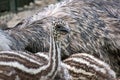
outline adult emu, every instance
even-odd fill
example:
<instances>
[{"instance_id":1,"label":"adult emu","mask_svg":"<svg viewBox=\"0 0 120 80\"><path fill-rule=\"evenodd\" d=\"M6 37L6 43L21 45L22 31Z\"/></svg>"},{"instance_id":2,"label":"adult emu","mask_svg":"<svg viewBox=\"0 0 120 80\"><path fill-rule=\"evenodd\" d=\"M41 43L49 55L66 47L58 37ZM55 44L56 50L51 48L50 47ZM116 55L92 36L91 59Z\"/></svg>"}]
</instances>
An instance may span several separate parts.
<instances>
[{"instance_id":1,"label":"adult emu","mask_svg":"<svg viewBox=\"0 0 120 80\"><path fill-rule=\"evenodd\" d=\"M120 72L120 29L120 6L118 3L114 2L104 1L86 0L65 0L61 2L54 5L50 5L46 8L42 9L41 11L34 15L29 18L26 19L19 23L19 25L16 25L15 30L18 28L22 28L23 29L29 27L28 25L33 22L37 20L40 20L47 17L53 17L60 18L65 21L69 24L72 31L71 32L70 36L69 36L63 41L62 48L62 57L63 59L74 53L80 53L84 52L85 53L89 53L96 56L110 64L112 67L118 74L120 76L119 72ZM44 36L45 35L49 36L47 28L50 27L45 24L49 24L47 22L47 20L42 27L37 26L39 27L36 30L40 28L42 28L41 32L42 34L45 32ZM39 50L36 46L35 48L32 46L35 46L39 44L33 45L29 44L25 45L28 47L26 49L32 51L30 52L39 51ZM42 47L44 46L44 50L47 50L49 44L45 44L45 47L44 45L37 46L39 47L41 46ZM11 35L14 29L13 29L9 31L5 31ZM43 40L39 43L44 44ZM30 25L33 27L34 27L34 25ZM50 40L44 39L48 41ZM16 34L18 32L17 30Z\"/></svg>"}]
</instances>

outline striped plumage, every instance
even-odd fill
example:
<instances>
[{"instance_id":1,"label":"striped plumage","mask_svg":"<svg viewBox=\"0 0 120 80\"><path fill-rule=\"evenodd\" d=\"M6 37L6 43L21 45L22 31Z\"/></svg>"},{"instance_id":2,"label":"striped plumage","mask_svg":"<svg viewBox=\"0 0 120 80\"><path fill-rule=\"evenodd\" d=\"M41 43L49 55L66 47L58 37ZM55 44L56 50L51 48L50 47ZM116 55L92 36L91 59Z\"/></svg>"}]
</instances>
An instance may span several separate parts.
<instances>
[{"instance_id":1,"label":"striped plumage","mask_svg":"<svg viewBox=\"0 0 120 80\"><path fill-rule=\"evenodd\" d=\"M71 29L72 29L70 36L66 37L67 38L63 41L62 48L62 58L64 59L74 53L82 53L82 52L91 54L97 57L98 57L106 62L111 65L112 69L114 69L116 72L118 76L120 76L119 72L120 72L120 49L120 5L118 4L120 1L115 2L117 1L98 0L62 0L61 2L54 5L49 5L48 7L41 10L36 14L24 20L18 27L22 28L27 27L29 26L26 26L37 20L40 20L47 17L48 18L52 16L57 18L61 18L69 24ZM46 20L43 26L41 26L45 32L48 33L47 28L49 23ZM38 51L36 50L40 48L32 47L32 51ZM43 48L46 50L47 46L50 46L46 44L45 45L47 45ZM41 40L41 44L45 43L43 41L45 40ZM43 45L39 45L42 47L45 46Z\"/></svg>"},{"instance_id":2,"label":"striped plumage","mask_svg":"<svg viewBox=\"0 0 120 80\"><path fill-rule=\"evenodd\" d=\"M60 62L60 42L62 41L60 41L63 36L69 32L69 30L64 23L64 22L59 19L55 19L55 20L51 22L50 37L50 46L49 53L41 53L39 52L35 54L23 52L21 51L1 51L0 54L0 80L2 79L3 80L50 80L54 79L55 76L58 70ZM47 60L45 54L48 54L49 58ZM41 24L41 21L37 21L38 23L40 22Z\"/></svg>"},{"instance_id":3,"label":"striped plumage","mask_svg":"<svg viewBox=\"0 0 120 80\"><path fill-rule=\"evenodd\" d=\"M76 53L78 54L74 54L68 58L64 60L61 66L63 66L65 69L66 67L69 73L71 78L70 80L116 80L116 76L115 72L111 69L109 65L102 61L98 59L91 55L84 53Z\"/></svg>"},{"instance_id":4,"label":"striped plumage","mask_svg":"<svg viewBox=\"0 0 120 80\"><path fill-rule=\"evenodd\" d=\"M54 80L72 80L71 76L69 72L69 71L66 66L62 65L64 64L61 60L61 63L57 73Z\"/></svg>"},{"instance_id":5,"label":"striped plumage","mask_svg":"<svg viewBox=\"0 0 120 80\"><path fill-rule=\"evenodd\" d=\"M22 50L26 48L27 45L27 50L34 52L39 51L48 51L49 45L48 39L49 33L47 29L49 27L49 21L45 21L42 25L36 24L32 24L31 26L31 23L37 20L40 20L44 18L48 18L52 16L52 17L61 18L69 24L72 30L70 36L66 37L65 41L63 42L63 46L61 51L63 52L63 57L61 58L65 58L74 53L79 52L83 52L87 53L92 54L100 58L111 65L112 67L116 72L119 77L120 75L120 28L120 5L115 2L104 1L100 0L65 0L61 2L54 5L49 5L48 7L41 10L36 14L28 18L21 22L13 29L13 28L5 32L7 33L15 39L15 43L13 40L12 41L14 45L10 45L11 48L14 49L18 48L17 50ZM15 45L17 44L14 43L20 44L19 45L19 47ZM40 38L38 40L38 37L42 37ZM37 35L36 33L37 31ZM32 34L32 38L31 36Z\"/></svg>"}]
</instances>

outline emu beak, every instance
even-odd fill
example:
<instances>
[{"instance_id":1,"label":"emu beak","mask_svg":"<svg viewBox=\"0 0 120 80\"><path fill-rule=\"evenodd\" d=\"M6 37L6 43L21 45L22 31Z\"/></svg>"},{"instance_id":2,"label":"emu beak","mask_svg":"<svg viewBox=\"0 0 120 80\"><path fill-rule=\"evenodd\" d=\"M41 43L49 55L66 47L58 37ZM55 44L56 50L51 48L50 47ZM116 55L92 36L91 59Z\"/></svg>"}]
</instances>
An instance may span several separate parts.
<instances>
[{"instance_id":1,"label":"emu beak","mask_svg":"<svg viewBox=\"0 0 120 80\"><path fill-rule=\"evenodd\" d=\"M61 27L59 30L64 34L70 33L70 29L65 27Z\"/></svg>"}]
</instances>

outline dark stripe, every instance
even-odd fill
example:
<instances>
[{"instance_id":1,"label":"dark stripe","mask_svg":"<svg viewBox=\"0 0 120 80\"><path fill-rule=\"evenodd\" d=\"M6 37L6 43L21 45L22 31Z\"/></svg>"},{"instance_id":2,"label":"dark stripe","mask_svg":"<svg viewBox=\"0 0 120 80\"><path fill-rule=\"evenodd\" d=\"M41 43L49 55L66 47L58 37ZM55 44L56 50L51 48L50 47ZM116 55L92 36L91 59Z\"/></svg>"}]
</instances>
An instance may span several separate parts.
<instances>
[{"instance_id":1,"label":"dark stripe","mask_svg":"<svg viewBox=\"0 0 120 80\"><path fill-rule=\"evenodd\" d=\"M58 61L60 53L59 55L57 49L57 44L53 39L51 49L51 53L48 53L52 55L48 57L50 57L50 66L45 70L43 70L44 74L44 75L48 75L48 73L50 73L53 69L53 73L48 77L52 78L53 78L53 77L55 74L58 68L58 64L59 62ZM55 46L55 53L53 51L54 49ZM53 45L54 43L55 45L56 46ZM55 54L55 57L53 55ZM55 62L55 64L53 63ZM56 60L57 61L55 61L55 60ZM54 66L56 67L53 67Z\"/></svg>"},{"instance_id":2,"label":"dark stripe","mask_svg":"<svg viewBox=\"0 0 120 80\"><path fill-rule=\"evenodd\" d=\"M99 76L103 78L108 77L108 74L103 74L102 72L98 71L97 71L92 67L88 66L85 64L78 62L76 62L72 60L68 60L64 61L64 62L72 67L73 66L77 69L82 69L86 71L86 72L90 72L97 75L98 76ZM92 63L91 65L91 62L92 61L87 60L88 63L89 61L91 66L92 65L93 65L100 67L97 65L95 65L97 62L95 63L92 62ZM84 59L86 61L86 58L85 59L82 57L84 56L80 56L78 57ZM103 66L102 68L104 68L106 70ZM77 55L76 57L78 58Z\"/></svg>"},{"instance_id":3,"label":"dark stripe","mask_svg":"<svg viewBox=\"0 0 120 80\"><path fill-rule=\"evenodd\" d=\"M35 60L37 62L47 64L48 62L49 61L45 58L41 56L34 54L29 53L28 55L28 53L24 54L24 53L21 55L23 55L30 58L31 59ZM21 51L17 53L21 54L22 52L21 52ZM48 54L47 52L46 54ZM40 55L40 52L39 53Z\"/></svg>"},{"instance_id":4,"label":"dark stripe","mask_svg":"<svg viewBox=\"0 0 120 80\"><path fill-rule=\"evenodd\" d=\"M53 57L53 60L55 63L55 67L53 67L54 64L51 63L52 67L53 70L54 68L54 70L51 76L49 77L53 77L57 71L58 69L58 65L60 62L59 61L59 57L60 53L59 55L57 48L57 43L55 41L55 57Z\"/></svg>"},{"instance_id":5,"label":"dark stripe","mask_svg":"<svg viewBox=\"0 0 120 80\"><path fill-rule=\"evenodd\" d=\"M85 60L86 61L90 62L90 64L94 64L96 66L100 66L98 67L103 68L105 66L101 64L100 64L96 61L88 56L86 56L79 54L81 53L77 53L80 55L72 55L71 57L76 58L80 58ZM97 59L98 61L102 61L98 59L93 56L93 58ZM89 54L88 53L88 55L89 55Z\"/></svg>"},{"instance_id":6,"label":"dark stripe","mask_svg":"<svg viewBox=\"0 0 120 80\"><path fill-rule=\"evenodd\" d=\"M4 53L6 54L0 54L0 61L3 62L1 61L6 62L16 62L17 61L19 63L24 65L25 67L30 68L37 68L41 66L35 63L31 62L28 60L17 55L12 54L8 54ZM2 58L2 56L3 56L3 57Z\"/></svg>"},{"instance_id":7,"label":"dark stripe","mask_svg":"<svg viewBox=\"0 0 120 80\"><path fill-rule=\"evenodd\" d=\"M64 63L70 65L71 67L75 67L77 69L81 69L87 72L89 72L93 74L96 72L93 67L90 67L85 64L78 62L76 62L72 60L67 60L69 61L65 61Z\"/></svg>"},{"instance_id":8,"label":"dark stripe","mask_svg":"<svg viewBox=\"0 0 120 80\"><path fill-rule=\"evenodd\" d=\"M80 78L78 77L85 77L85 79L89 79L90 76L89 75L85 75L82 73L76 73L71 70L69 70L70 75L71 75L79 80Z\"/></svg>"}]
</instances>

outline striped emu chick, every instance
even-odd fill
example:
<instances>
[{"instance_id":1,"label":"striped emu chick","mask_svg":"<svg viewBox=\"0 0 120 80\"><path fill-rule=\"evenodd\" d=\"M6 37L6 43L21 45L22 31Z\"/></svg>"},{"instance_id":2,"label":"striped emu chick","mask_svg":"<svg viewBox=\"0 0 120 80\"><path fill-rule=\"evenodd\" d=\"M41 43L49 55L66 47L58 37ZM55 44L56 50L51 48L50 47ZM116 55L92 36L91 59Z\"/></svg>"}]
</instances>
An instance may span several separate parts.
<instances>
[{"instance_id":1,"label":"striped emu chick","mask_svg":"<svg viewBox=\"0 0 120 80\"><path fill-rule=\"evenodd\" d=\"M116 80L116 76L115 72L111 69L109 65L102 61L98 59L91 55L84 53L77 53L79 54L74 54L68 58L63 61L62 66L64 66L68 70L71 77L71 80Z\"/></svg>"},{"instance_id":2,"label":"striped emu chick","mask_svg":"<svg viewBox=\"0 0 120 80\"><path fill-rule=\"evenodd\" d=\"M64 22L59 19L52 18L54 19L52 23L50 20L51 25L50 34L50 46L49 53L42 53L39 52L35 54L29 53L29 54L25 52L19 51L1 51L0 54L0 80L53 80L58 70L58 69L60 62L60 43L62 39L69 31L68 27ZM38 22L40 23L44 20L39 20L41 21L36 21L38 24ZM49 58L47 60L46 55L47 54L48 54Z\"/></svg>"}]
</instances>

